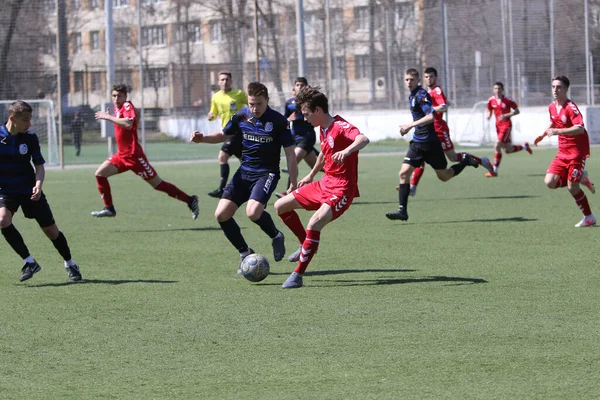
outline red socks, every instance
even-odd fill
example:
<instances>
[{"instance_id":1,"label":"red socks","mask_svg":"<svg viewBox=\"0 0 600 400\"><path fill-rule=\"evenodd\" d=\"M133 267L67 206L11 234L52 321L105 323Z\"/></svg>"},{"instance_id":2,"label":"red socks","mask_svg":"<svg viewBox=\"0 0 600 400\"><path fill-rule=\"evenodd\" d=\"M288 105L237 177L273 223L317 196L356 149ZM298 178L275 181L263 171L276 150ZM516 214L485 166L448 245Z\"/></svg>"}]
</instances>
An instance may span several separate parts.
<instances>
[{"instance_id":1,"label":"red socks","mask_svg":"<svg viewBox=\"0 0 600 400\"><path fill-rule=\"evenodd\" d=\"M169 196L189 204L189 196L174 185L166 181L162 181L162 182L154 188L157 190L165 193Z\"/></svg>"},{"instance_id":2,"label":"red socks","mask_svg":"<svg viewBox=\"0 0 600 400\"><path fill-rule=\"evenodd\" d=\"M419 182L424 172L424 165L422 165L420 166L415 168L413 172L410 184L415 186L418 185Z\"/></svg>"},{"instance_id":3,"label":"red socks","mask_svg":"<svg viewBox=\"0 0 600 400\"><path fill-rule=\"evenodd\" d=\"M585 216L588 216L592 214L588 201L587 197L582 189L576 194L571 196L574 198L574 199L579 208Z\"/></svg>"},{"instance_id":4,"label":"red socks","mask_svg":"<svg viewBox=\"0 0 600 400\"><path fill-rule=\"evenodd\" d=\"M113 206L111 191L110 185L108 181L108 178L100 176L96 176L97 183L97 187L105 206L108 208Z\"/></svg>"},{"instance_id":5,"label":"red socks","mask_svg":"<svg viewBox=\"0 0 600 400\"><path fill-rule=\"evenodd\" d=\"M297 213L293 210L279 215L282 220L287 227L291 230L298 239L300 244L304 242L306 238L306 232L303 226Z\"/></svg>"},{"instance_id":6,"label":"red socks","mask_svg":"<svg viewBox=\"0 0 600 400\"><path fill-rule=\"evenodd\" d=\"M319 245L320 239L320 231L306 230L306 238L303 243L302 246L300 258L297 266L294 272L299 274L303 274L307 268L310 262L314 255L317 251Z\"/></svg>"}]
</instances>

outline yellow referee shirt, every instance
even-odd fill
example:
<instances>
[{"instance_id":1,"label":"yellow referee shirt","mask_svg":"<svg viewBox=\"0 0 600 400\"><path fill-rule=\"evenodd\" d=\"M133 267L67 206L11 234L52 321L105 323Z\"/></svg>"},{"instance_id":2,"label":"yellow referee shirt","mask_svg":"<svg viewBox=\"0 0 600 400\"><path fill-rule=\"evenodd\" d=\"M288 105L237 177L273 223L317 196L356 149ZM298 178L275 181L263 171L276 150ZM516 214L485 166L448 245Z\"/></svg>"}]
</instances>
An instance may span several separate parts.
<instances>
[{"instance_id":1,"label":"yellow referee shirt","mask_svg":"<svg viewBox=\"0 0 600 400\"><path fill-rule=\"evenodd\" d=\"M223 129L227 124L233 115L247 104L247 96L242 90L236 89L232 89L228 92L224 93L220 90L212 95L210 111L213 115L213 120L218 116L220 116Z\"/></svg>"}]
</instances>

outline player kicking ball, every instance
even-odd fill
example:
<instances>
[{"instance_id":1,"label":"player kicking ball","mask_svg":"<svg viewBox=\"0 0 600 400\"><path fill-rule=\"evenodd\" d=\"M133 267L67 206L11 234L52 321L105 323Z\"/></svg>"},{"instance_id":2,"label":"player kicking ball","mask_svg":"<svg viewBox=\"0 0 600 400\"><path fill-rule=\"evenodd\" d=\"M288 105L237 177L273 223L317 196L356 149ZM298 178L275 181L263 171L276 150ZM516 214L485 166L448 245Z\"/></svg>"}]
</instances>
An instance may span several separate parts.
<instances>
[{"instance_id":1,"label":"player kicking ball","mask_svg":"<svg viewBox=\"0 0 600 400\"><path fill-rule=\"evenodd\" d=\"M329 114L327 97L316 87L307 86L297 94L296 105L308 122L320 129L321 152L309 174L298 182L298 189L292 191L275 202L275 209L282 220L299 240L300 248L287 259L291 262L298 262L297 267L281 287L285 288L298 288L303 286L303 275L319 246L321 230L330 222L340 217L350 206L354 198L359 197L358 184L358 152L369 143L369 139L356 128L338 115L334 117ZM317 210L311 217L305 230L295 209ZM322 168L325 174L320 181L313 182L314 177Z\"/></svg>"},{"instance_id":2,"label":"player kicking ball","mask_svg":"<svg viewBox=\"0 0 600 400\"><path fill-rule=\"evenodd\" d=\"M543 134L534 141L535 146L544 138L558 135L558 152L548 168L544 180L548 188L555 189L566 186L584 216L574 227L590 227L596 225L596 218L592 213L586 194L579 186L582 181L594 194L595 190L593 183L589 179L585 170L585 161L590 155L589 137L584 125L582 115L576 104L566 97L571 81L565 76L558 76L552 79L552 93L555 100L549 105L550 125Z\"/></svg>"}]
</instances>

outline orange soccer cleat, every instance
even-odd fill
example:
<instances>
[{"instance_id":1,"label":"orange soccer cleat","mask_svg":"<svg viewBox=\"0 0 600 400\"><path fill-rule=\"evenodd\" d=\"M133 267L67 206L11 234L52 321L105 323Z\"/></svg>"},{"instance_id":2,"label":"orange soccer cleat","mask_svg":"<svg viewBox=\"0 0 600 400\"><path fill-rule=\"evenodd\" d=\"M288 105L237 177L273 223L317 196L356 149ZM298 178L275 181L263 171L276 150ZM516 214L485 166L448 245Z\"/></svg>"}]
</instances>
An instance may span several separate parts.
<instances>
[{"instance_id":1,"label":"orange soccer cleat","mask_svg":"<svg viewBox=\"0 0 600 400\"><path fill-rule=\"evenodd\" d=\"M487 177L497 177L497 173L496 173L492 171L489 172L484 175Z\"/></svg>"}]
</instances>

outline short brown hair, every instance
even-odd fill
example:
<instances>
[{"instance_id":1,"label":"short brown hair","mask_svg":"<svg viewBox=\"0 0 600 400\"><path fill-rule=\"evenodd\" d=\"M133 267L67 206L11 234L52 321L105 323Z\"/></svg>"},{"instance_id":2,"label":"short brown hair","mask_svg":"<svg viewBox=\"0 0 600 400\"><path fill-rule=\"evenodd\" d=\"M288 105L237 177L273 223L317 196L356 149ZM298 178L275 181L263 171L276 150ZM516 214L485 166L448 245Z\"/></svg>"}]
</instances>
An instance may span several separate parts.
<instances>
[{"instance_id":1,"label":"short brown hair","mask_svg":"<svg viewBox=\"0 0 600 400\"><path fill-rule=\"evenodd\" d=\"M419 79L419 72L415 69L414 68L410 68L405 71L405 75L410 75L416 77L416 79Z\"/></svg>"},{"instance_id":2,"label":"short brown hair","mask_svg":"<svg viewBox=\"0 0 600 400\"><path fill-rule=\"evenodd\" d=\"M329 113L328 106L328 100L324 93L321 92L320 87L305 86L296 94L296 98L295 100L297 109L301 109L304 104L313 112L315 111L316 107L320 107L325 113Z\"/></svg>"},{"instance_id":3,"label":"short brown hair","mask_svg":"<svg viewBox=\"0 0 600 400\"><path fill-rule=\"evenodd\" d=\"M218 72L218 76L222 75L226 75L231 79L232 79L232 75L230 71L224 70L222 70Z\"/></svg>"},{"instance_id":4,"label":"short brown hair","mask_svg":"<svg viewBox=\"0 0 600 400\"><path fill-rule=\"evenodd\" d=\"M124 84L116 84L112 86L112 91L116 91L120 93L122 93L126 95L128 94L128 89L126 85Z\"/></svg>"},{"instance_id":5,"label":"short brown hair","mask_svg":"<svg viewBox=\"0 0 600 400\"><path fill-rule=\"evenodd\" d=\"M248 96L257 97L262 96L266 98L268 98L268 90L265 85L259 82L252 82L248 84L247 91Z\"/></svg>"},{"instance_id":6,"label":"short brown hair","mask_svg":"<svg viewBox=\"0 0 600 400\"><path fill-rule=\"evenodd\" d=\"M565 87L567 90L570 86L570 82L569 79L565 76L557 76L553 78L552 81L557 80L561 81L561 82Z\"/></svg>"},{"instance_id":7,"label":"short brown hair","mask_svg":"<svg viewBox=\"0 0 600 400\"><path fill-rule=\"evenodd\" d=\"M26 113L30 114L33 112L33 108L26 102L21 100L17 100L10 104L8 111L10 116L14 115L15 116L19 116Z\"/></svg>"}]
</instances>

